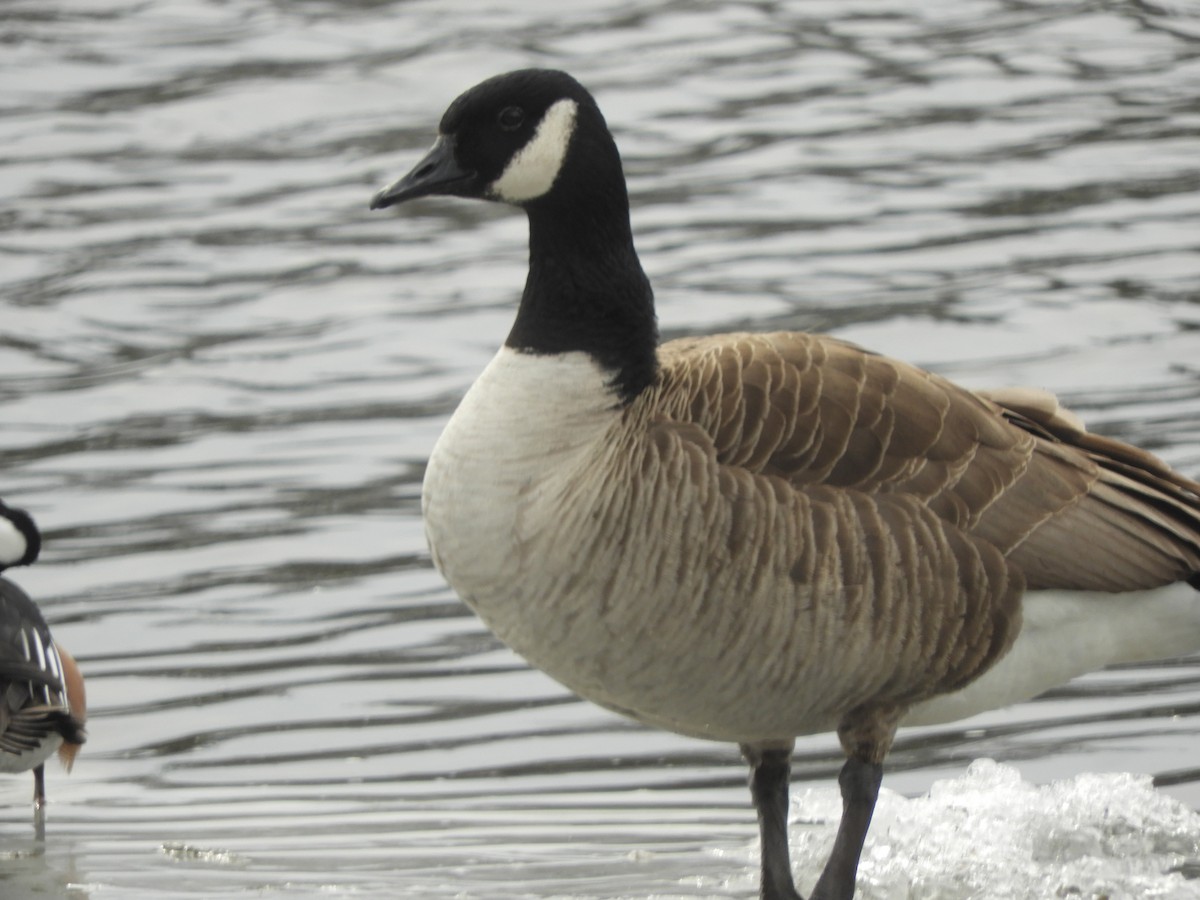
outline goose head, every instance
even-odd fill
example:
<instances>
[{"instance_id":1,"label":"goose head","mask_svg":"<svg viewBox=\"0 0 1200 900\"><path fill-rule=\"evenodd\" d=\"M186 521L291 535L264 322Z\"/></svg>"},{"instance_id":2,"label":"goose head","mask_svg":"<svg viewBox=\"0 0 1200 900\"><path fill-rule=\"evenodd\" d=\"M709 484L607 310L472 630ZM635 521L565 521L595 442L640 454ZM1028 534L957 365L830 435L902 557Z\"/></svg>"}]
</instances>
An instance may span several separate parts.
<instances>
[{"instance_id":1,"label":"goose head","mask_svg":"<svg viewBox=\"0 0 1200 900\"><path fill-rule=\"evenodd\" d=\"M406 175L379 191L370 204L376 210L423 196L442 195L502 202L525 210L530 223L529 270L516 319L505 344L513 350L535 354L585 353L603 370L607 384L627 403L655 381L657 333L652 290L633 245L627 189L616 144L592 95L570 75L556 70L526 69L495 76L471 88L452 102L441 119L434 147Z\"/></svg>"},{"instance_id":2,"label":"goose head","mask_svg":"<svg viewBox=\"0 0 1200 900\"><path fill-rule=\"evenodd\" d=\"M524 207L556 199L565 200L593 189L619 184L623 197L624 182L617 150L599 108L587 90L570 75L556 70L526 69L493 77L464 92L448 107L441 120L435 145L406 175L379 191L372 200L371 209L380 209L423 196L442 195L489 200ZM575 177L565 176L568 169L575 169Z\"/></svg>"}]
</instances>

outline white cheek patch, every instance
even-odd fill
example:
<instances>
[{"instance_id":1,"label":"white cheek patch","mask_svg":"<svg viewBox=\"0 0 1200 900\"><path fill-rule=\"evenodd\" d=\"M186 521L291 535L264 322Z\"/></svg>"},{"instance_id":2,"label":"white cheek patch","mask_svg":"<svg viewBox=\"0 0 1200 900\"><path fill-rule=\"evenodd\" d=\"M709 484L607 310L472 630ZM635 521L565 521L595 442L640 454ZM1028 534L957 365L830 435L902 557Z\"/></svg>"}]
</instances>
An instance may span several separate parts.
<instances>
[{"instance_id":1,"label":"white cheek patch","mask_svg":"<svg viewBox=\"0 0 1200 900\"><path fill-rule=\"evenodd\" d=\"M563 164L576 121L577 103L569 98L556 102L546 111L533 136L525 146L519 150L489 189L489 194L499 200L516 204L540 197L550 190Z\"/></svg>"}]
</instances>

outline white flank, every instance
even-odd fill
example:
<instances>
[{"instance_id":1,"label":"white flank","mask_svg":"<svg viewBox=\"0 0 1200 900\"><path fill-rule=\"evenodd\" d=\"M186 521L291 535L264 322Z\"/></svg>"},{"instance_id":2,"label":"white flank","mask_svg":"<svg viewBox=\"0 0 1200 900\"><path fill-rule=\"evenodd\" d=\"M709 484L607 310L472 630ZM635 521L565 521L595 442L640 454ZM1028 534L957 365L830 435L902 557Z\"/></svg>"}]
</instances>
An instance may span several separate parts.
<instances>
[{"instance_id":1,"label":"white flank","mask_svg":"<svg viewBox=\"0 0 1200 900\"><path fill-rule=\"evenodd\" d=\"M489 188L489 194L499 200L514 204L525 202L541 196L550 190L562 167L575 125L577 103L569 98L556 102L547 110L529 142L514 156L500 176Z\"/></svg>"},{"instance_id":2,"label":"white flank","mask_svg":"<svg viewBox=\"0 0 1200 900\"><path fill-rule=\"evenodd\" d=\"M15 564L23 557L28 547L28 543L24 534L7 518L0 518L0 566L7 566Z\"/></svg>"},{"instance_id":3,"label":"white flank","mask_svg":"<svg viewBox=\"0 0 1200 900\"><path fill-rule=\"evenodd\" d=\"M1031 698L1083 674L1107 665L1158 660L1195 651L1200 645L1200 597L1189 585L1181 583L1145 592L1113 594L1060 591L1034 591L1024 597L1023 627L1012 649L994 667L961 691L931 699L912 708L902 725L927 725L954 721Z\"/></svg>"},{"instance_id":4,"label":"white flank","mask_svg":"<svg viewBox=\"0 0 1200 900\"><path fill-rule=\"evenodd\" d=\"M57 679L62 680L63 676L60 659L58 653L57 648L51 643L48 656L48 668L51 674Z\"/></svg>"},{"instance_id":5,"label":"white flank","mask_svg":"<svg viewBox=\"0 0 1200 900\"><path fill-rule=\"evenodd\" d=\"M40 635L36 630L32 630L33 643L36 650L37 657L36 662L37 667L44 671L46 668L46 660L45 649Z\"/></svg>"}]
</instances>

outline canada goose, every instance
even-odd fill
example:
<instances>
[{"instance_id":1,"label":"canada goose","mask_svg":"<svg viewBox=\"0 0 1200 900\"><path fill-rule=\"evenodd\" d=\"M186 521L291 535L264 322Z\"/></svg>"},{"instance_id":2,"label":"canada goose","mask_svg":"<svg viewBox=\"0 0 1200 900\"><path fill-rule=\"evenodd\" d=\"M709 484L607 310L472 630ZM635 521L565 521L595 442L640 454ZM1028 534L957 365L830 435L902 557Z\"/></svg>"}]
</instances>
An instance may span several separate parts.
<instances>
[{"instance_id":1,"label":"canada goose","mask_svg":"<svg viewBox=\"0 0 1200 900\"><path fill-rule=\"evenodd\" d=\"M529 220L529 272L512 331L451 418L429 458L422 506L433 560L450 584L498 636L526 659L582 696L644 722L689 735L738 743L748 761L762 842L761 895L768 900L796 900L787 846L787 788L794 737L835 729L848 758L839 778L845 808L830 858L811 896L823 900L850 899L886 756L899 723L949 721L1023 699L1105 663L1168 657L1200 646L1200 486L1146 452L1089 432L1049 394L1031 390L971 392L930 373L832 338L799 333L716 335L658 343L652 292L633 246L625 181L617 148L593 97L570 75L527 69L488 79L453 101L441 121L435 145L411 172L374 195L373 210L432 194L487 199L522 207Z\"/></svg>"},{"instance_id":2,"label":"canada goose","mask_svg":"<svg viewBox=\"0 0 1200 900\"><path fill-rule=\"evenodd\" d=\"M84 739L86 708L83 679L73 658L53 641L49 629L36 604L19 586L0 576L0 772L13 773L34 770L34 809L41 810L45 805L44 761L56 751L68 772ZM32 518L23 510L10 507L0 500L0 572L11 566L32 564L40 554L41 536Z\"/></svg>"}]
</instances>

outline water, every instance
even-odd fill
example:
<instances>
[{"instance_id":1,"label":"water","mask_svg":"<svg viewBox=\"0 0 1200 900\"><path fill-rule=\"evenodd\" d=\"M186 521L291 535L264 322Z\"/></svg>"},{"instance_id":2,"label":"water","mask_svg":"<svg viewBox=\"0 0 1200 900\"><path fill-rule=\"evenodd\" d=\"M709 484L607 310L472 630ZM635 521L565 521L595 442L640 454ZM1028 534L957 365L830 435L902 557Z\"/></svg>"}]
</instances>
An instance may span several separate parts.
<instances>
[{"instance_id":1,"label":"water","mask_svg":"<svg viewBox=\"0 0 1200 900\"><path fill-rule=\"evenodd\" d=\"M529 1L8 0L0 13L0 431L6 499L32 510L46 533L44 561L18 575L88 675L91 738L71 776L51 770L45 843L33 840L26 777L0 782L0 896L163 898L283 896L546 898L751 897L756 833L735 751L641 728L578 701L500 647L431 571L417 510L423 461L454 404L505 334L524 272L524 219L499 207L434 201L393 214L367 213L369 196L417 159L452 96L486 75L528 64L566 67L596 91L626 157L637 237L667 335L742 327L828 330L978 385L1025 382L1058 391L1097 430L1147 445L1187 473L1200 473L1200 105L1200 4L1007 0L641 4L604 0L554 7ZM1200 657L1094 675L1031 704L901 736L885 783L891 790L867 854L862 895L869 898L1023 896L1197 897L1200 889L1167 869L1200 856L1198 744ZM840 754L831 736L798 746L796 836L800 880L811 879ZM1041 822L1011 834L992 827L995 806ZM991 770L957 781L973 758L994 756L1017 769ZM1159 789L1112 774L1078 787L1076 773L1152 773ZM1116 820L1087 807L1092 796L1107 797ZM948 833L946 804L969 814ZM1018 836L1052 834L1032 850Z\"/></svg>"}]
</instances>

